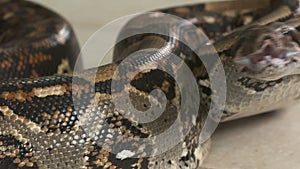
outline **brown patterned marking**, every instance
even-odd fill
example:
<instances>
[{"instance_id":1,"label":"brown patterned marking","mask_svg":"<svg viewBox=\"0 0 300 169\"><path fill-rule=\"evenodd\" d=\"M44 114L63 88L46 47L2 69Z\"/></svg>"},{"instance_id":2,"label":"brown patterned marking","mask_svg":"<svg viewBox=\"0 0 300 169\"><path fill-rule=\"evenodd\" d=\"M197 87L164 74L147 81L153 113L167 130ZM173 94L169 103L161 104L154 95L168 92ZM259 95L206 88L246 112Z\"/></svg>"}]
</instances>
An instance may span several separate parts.
<instances>
[{"instance_id":1,"label":"brown patterned marking","mask_svg":"<svg viewBox=\"0 0 300 169\"><path fill-rule=\"evenodd\" d=\"M2 69L6 68L10 68L12 66L13 60L11 57L8 57L8 58L2 61L0 65Z\"/></svg>"},{"instance_id":2,"label":"brown patterned marking","mask_svg":"<svg viewBox=\"0 0 300 169\"><path fill-rule=\"evenodd\" d=\"M81 78L88 81L97 83L100 82L104 82L108 80L112 80L112 78L117 68L117 64L108 64L110 65L106 65L98 68L100 69L96 70L98 69L93 69L87 70L83 72L74 72L74 74L73 75ZM120 80L118 79L113 79L116 80ZM119 77L114 77L117 78Z\"/></svg>"},{"instance_id":3,"label":"brown patterned marking","mask_svg":"<svg viewBox=\"0 0 300 169\"><path fill-rule=\"evenodd\" d=\"M44 39L41 41L32 43L31 46L34 48L46 47L47 48L55 47L57 44L58 43L50 39Z\"/></svg>"},{"instance_id":4,"label":"brown patterned marking","mask_svg":"<svg viewBox=\"0 0 300 169\"><path fill-rule=\"evenodd\" d=\"M52 56L50 55L45 55L45 54L41 52L37 52L39 53L36 53L29 55L29 63L30 65L34 65L39 63L47 61L51 61L52 60Z\"/></svg>"},{"instance_id":5,"label":"brown patterned marking","mask_svg":"<svg viewBox=\"0 0 300 169\"><path fill-rule=\"evenodd\" d=\"M39 77L39 76L36 70L32 70L31 72L31 76L34 77Z\"/></svg>"},{"instance_id":6,"label":"brown patterned marking","mask_svg":"<svg viewBox=\"0 0 300 169\"><path fill-rule=\"evenodd\" d=\"M241 2L237 3L236 2L236 1L221 2L217 2L207 3L205 6L205 10L208 11L224 11L230 9L234 9L238 12L239 12L245 9L257 9L258 7L258 3L260 8L265 8L269 6L270 2L270 0L250 0L252 1L246 0L238 0Z\"/></svg>"},{"instance_id":7,"label":"brown patterned marking","mask_svg":"<svg viewBox=\"0 0 300 169\"><path fill-rule=\"evenodd\" d=\"M168 92L171 85L169 81L165 80L164 80L162 84L161 90L162 88L162 90L167 92L167 90Z\"/></svg>"},{"instance_id":8,"label":"brown patterned marking","mask_svg":"<svg viewBox=\"0 0 300 169\"><path fill-rule=\"evenodd\" d=\"M13 12L8 12L4 14L2 18L4 20L6 20L14 16L16 14Z\"/></svg>"},{"instance_id":9,"label":"brown patterned marking","mask_svg":"<svg viewBox=\"0 0 300 169\"><path fill-rule=\"evenodd\" d=\"M292 13L291 9L287 6L280 6L280 8L279 8L275 11L274 11L266 16L259 19L252 23L262 25L266 25L273 22L278 21L278 20L286 18L292 15Z\"/></svg>"},{"instance_id":10,"label":"brown patterned marking","mask_svg":"<svg viewBox=\"0 0 300 169\"><path fill-rule=\"evenodd\" d=\"M19 90L15 92L2 92L1 94L1 98L3 98L5 100L10 101L14 101L19 100L17 101L23 102L27 100L31 101L34 96L34 92L31 92L27 93L21 90Z\"/></svg>"},{"instance_id":11,"label":"brown patterned marking","mask_svg":"<svg viewBox=\"0 0 300 169\"><path fill-rule=\"evenodd\" d=\"M50 55L46 55L41 52L36 53L32 54L29 55L29 58L27 58L27 55L28 51L26 50L20 50L15 53L19 58L18 66L16 68L17 71L22 72L24 70L26 70L28 65L32 65L33 68L34 66L38 64L46 61L50 61L52 60L52 56ZM11 66L11 63L9 62L6 63L7 66Z\"/></svg>"},{"instance_id":12,"label":"brown patterned marking","mask_svg":"<svg viewBox=\"0 0 300 169\"><path fill-rule=\"evenodd\" d=\"M71 72L71 67L68 60L66 59L62 59L60 66L59 64L57 70L57 74L62 74L67 72Z\"/></svg>"},{"instance_id":13,"label":"brown patterned marking","mask_svg":"<svg viewBox=\"0 0 300 169\"><path fill-rule=\"evenodd\" d=\"M53 86L41 88L34 88L32 92L34 93L34 95L40 98L44 98L48 96L54 96L52 95L61 96L65 94L67 90L66 85L55 85Z\"/></svg>"},{"instance_id":14,"label":"brown patterned marking","mask_svg":"<svg viewBox=\"0 0 300 169\"><path fill-rule=\"evenodd\" d=\"M97 157L97 160L92 162L98 167L102 167L106 168L110 166L111 166L111 162L109 166L106 165L108 165L107 162L108 162L109 152L103 149L101 149L100 152L92 152L96 154L93 155Z\"/></svg>"},{"instance_id":15,"label":"brown patterned marking","mask_svg":"<svg viewBox=\"0 0 300 169\"><path fill-rule=\"evenodd\" d=\"M190 9L186 7L178 7L177 9L176 7L174 11L177 13L186 14L190 13Z\"/></svg>"},{"instance_id":16,"label":"brown patterned marking","mask_svg":"<svg viewBox=\"0 0 300 169\"><path fill-rule=\"evenodd\" d=\"M32 91L27 93L22 90L19 90L12 92L5 91L0 94L0 97L8 101L14 101L19 100L17 101L23 102L27 100L32 102L32 98L35 97L44 98L48 96L54 96L52 95L60 96L64 95L67 91L67 86L65 85L55 85L53 86L41 88L33 88L33 90Z\"/></svg>"},{"instance_id":17,"label":"brown patterned marking","mask_svg":"<svg viewBox=\"0 0 300 169\"><path fill-rule=\"evenodd\" d=\"M67 91L72 91L72 93L79 97L80 97L82 93L88 93L90 88L90 85L89 84L81 85L76 85L74 83L71 87L71 89Z\"/></svg>"},{"instance_id":18,"label":"brown patterned marking","mask_svg":"<svg viewBox=\"0 0 300 169\"><path fill-rule=\"evenodd\" d=\"M151 62L146 64L142 66L141 66L137 69L134 71L127 72L126 77L131 80L138 79L141 77L143 77L143 73L144 74L151 72L152 70L156 70L158 68L158 64L154 62Z\"/></svg>"}]
</instances>

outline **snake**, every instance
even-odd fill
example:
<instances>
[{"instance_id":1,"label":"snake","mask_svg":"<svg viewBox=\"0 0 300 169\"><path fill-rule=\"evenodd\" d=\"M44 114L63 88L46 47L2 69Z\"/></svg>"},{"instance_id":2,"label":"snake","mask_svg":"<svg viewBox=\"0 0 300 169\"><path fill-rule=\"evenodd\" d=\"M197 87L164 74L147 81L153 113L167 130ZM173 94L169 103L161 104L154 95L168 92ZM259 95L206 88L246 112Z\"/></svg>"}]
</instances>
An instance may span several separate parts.
<instances>
[{"instance_id":1,"label":"snake","mask_svg":"<svg viewBox=\"0 0 300 169\"><path fill-rule=\"evenodd\" d=\"M77 60L80 55L80 49L74 32L70 23L60 15L42 6L29 1L0 0L0 7L0 61L0 169L7 169L103 169L167 169L200 168L209 151L210 140L201 141L200 136L207 118L214 120L219 119L223 122L285 108L298 102L300 98L299 87L300 37L299 0L262 0L256 5L251 1L208 2L199 4L174 7L154 11L148 14L138 16L130 20L119 33L119 40L114 49L113 63L89 69L71 72L77 67L82 67ZM213 94L219 95L212 88L210 72L215 70L221 63L224 70L225 82L221 79L220 88L226 88L226 102L220 116L208 113L212 104L218 107L219 101L212 98ZM213 61L211 67L208 71L201 59L213 59L213 55L222 62ZM128 34L158 29L166 34L140 33L124 38ZM163 13L183 18L186 22L174 19L163 19ZM175 132L164 136L161 140L157 137L173 126ZM186 66L193 78L190 82L186 80ZM164 152L159 149L173 145ZM183 43L180 38L185 42L191 42L192 46ZM153 107L164 108L161 112ZM195 96L199 92L200 102ZM186 93L180 94L182 87ZM179 60L169 56L176 55ZM178 120L179 114L184 116ZM154 22L148 22L151 17ZM205 38L199 31L205 33ZM152 91L158 91L155 96ZM178 134L181 139L175 139Z\"/></svg>"}]
</instances>

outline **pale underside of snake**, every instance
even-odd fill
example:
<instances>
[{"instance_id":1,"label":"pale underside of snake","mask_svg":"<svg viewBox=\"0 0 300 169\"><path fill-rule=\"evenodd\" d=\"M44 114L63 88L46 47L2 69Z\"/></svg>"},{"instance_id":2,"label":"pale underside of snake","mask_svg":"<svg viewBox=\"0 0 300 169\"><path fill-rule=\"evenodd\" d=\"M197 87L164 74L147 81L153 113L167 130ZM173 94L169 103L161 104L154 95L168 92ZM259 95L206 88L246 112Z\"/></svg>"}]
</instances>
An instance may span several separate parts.
<instances>
[{"instance_id":1,"label":"pale underside of snake","mask_svg":"<svg viewBox=\"0 0 300 169\"><path fill-rule=\"evenodd\" d=\"M297 90L300 86L300 44L298 0L266 0L257 5L253 5L252 1L238 1L210 3L172 8L158 11L175 15L190 21L206 34L215 49L191 51L190 47L169 36L153 34L141 34L127 38L116 45L114 55L115 63L71 74L70 71L74 66L79 49L73 32L69 24L58 15L38 5L25 1L0 0L0 31L0 70L1 74L0 91L0 169L33 168L105 168L112 169L121 168L125 169L130 168L154 169L161 168L199 168L208 152L209 141L201 143L199 137L211 104L219 105L211 98L212 92L208 72L196 55L207 58L217 52L224 68L226 77L226 102L221 121L226 121L284 108L299 101L300 94ZM186 113L179 111L183 101L179 93L180 83L165 71L176 72L179 77L182 65L188 65L197 82L201 101L194 117L184 116L175 128L179 135L191 125L192 126L177 144L165 152L155 155L157 145L169 144L173 138L167 137L163 140L152 139L173 125L179 114ZM150 28L163 30L168 35L175 34L187 41L192 41L195 47L204 45L195 38L199 35L194 31L190 31L189 26L172 20L162 20L159 13L139 16L131 20L120 33L120 37L135 31ZM139 122L127 104L132 104L135 109L145 112L153 105L161 106L158 98L153 98L150 92L157 89L163 91L167 103L162 114L155 121ZM126 61L127 56L142 49L132 60ZM113 99L122 97L127 94L129 96L117 104ZM168 57L171 53L176 54L181 60L173 60ZM155 17L155 22L147 25L147 19ZM153 48L158 49L156 53L147 52ZM186 94L193 99L193 90ZM114 152L118 148L123 151Z\"/></svg>"}]
</instances>

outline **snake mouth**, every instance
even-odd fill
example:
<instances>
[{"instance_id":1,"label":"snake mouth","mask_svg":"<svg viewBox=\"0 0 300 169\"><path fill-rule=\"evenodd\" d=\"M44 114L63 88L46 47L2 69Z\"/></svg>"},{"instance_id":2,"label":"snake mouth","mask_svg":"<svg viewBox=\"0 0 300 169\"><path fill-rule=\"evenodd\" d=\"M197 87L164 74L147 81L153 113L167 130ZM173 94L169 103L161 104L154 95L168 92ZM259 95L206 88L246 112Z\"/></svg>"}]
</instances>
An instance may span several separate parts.
<instances>
[{"instance_id":1,"label":"snake mouth","mask_svg":"<svg viewBox=\"0 0 300 169\"><path fill-rule=\"evenodd\" d=\"M277 47L270 43L267 43L258 51L245 56L239 57L234 58L234 63L242 67L243 72L245 72L250 76L262 80L276 80L288 75L296 74L300 73L300 49L297 44L292 48Z\"/></svg>"},{"instance_id":2,"label":"snake mouth","mask_svg":"<svg viewBox=\"0 0 300 169\"><path fill-rule=\"evenodd\" d=\"M232 50L232 55L236 57L232 59L237 69L242 70L241 73L245 76L262 80L277 80L283 77L296 74L300 74L300 32L293 27L285 23L278 22L267 25L256 26L248 29L241 33Z\"/></svg>"}]
</instances>

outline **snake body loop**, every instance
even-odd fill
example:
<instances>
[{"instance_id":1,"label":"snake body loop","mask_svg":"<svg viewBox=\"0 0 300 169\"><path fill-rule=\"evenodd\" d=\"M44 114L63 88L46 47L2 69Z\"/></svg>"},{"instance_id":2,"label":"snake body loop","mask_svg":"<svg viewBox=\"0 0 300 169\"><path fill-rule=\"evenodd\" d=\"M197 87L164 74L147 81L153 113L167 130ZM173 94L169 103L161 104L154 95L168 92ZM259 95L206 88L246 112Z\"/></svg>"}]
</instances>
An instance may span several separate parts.
<instances>
[{"instance_id":1,"label":"snake body loop","mask_svg":"<svg viewBox=\"0 0 300 169\"><path fill-rule=\"evenodd\" d=\"M202 46L204 41L199 41L197 31L191 31L187 25L172 20L167 21L158 18L156 23L147 24L147 17L154 17L146 14L135 18L125 25L119 35L120 39L129 33L149 28L160 29L170 36L154 34L139 34L122 40L116 45L114 53L114 63L72 74L70 72L74 66L79 50L75 36L70 24L58 15L40 6L27 1L1 0L0 5L0 72L1 76L0 91L0 169L36 169L57 168L61 169L82 168L136 169L199 168L208 152L209 141L202 143L199 136L207 118L215 119L214 114L208 117L209 105L218 105L211 97L213 92L210 83L209 72L197 56L208 58L217 52L224 68L226 76L227 100L221 120L226 121L279 109L298 102L300 94L296 92L300 85L299 70L300 55L299 12L297 0L269 0L259 1L262 5L253 5L252 1L240 1L218 2L189 6L177 7L155 11L175 15L191 22L207 35L214 47L195 51L171 35L193 42L194 47ZM186 63L196 81L200 96L200 106L196 116L181 118L176 129L179 133L185 130L187 125L193 125L177 144L169 150L154 156L158 149L152 148L163 143L152 138L169 129L177 120L178 116L192 110L187 107L186 112L179 112L182 99L179 95L180 83L165 71L176 72L182 76L181 69ZM161 116L152 121L138 122L138 117L128 105L130 102L137 111L146 112L153 106L162 107L161 98L167 102ZM113 98L123 98L125 92L130 96L116 104ZM170 59L171 53L180 57L180 61ZM163 91L154 98L151 92L156 90ZM125 61L130 54L135 54L133 60ZM168 143L173 141L170 135L164 139ZM114 153L116 147L123 151ZM155 54L151 53L149 49L156 49ZM193 99L193 93L189 93L189 98ZM149 113L153 116L158 112L154 111ZM140 67L148 68L140 72ZM218 66L215 62L212 71ZM155 17L160 15L156 12Z\"/></svg>"}]
</instances>

